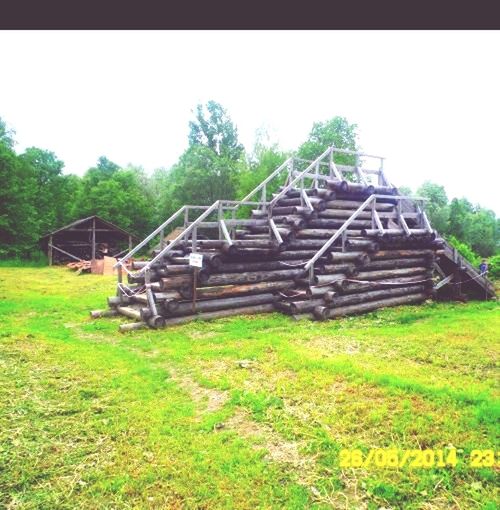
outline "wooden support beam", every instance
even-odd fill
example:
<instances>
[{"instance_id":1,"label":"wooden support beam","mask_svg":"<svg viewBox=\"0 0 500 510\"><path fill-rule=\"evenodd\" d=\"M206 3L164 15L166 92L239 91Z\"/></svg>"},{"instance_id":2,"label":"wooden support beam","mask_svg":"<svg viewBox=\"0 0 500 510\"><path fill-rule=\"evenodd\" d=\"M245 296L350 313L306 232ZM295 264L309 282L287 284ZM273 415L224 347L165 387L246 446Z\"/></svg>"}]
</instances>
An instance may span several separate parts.
<instances>
[{"instance_id":1,"label":"wooden support beam","mask_svg":"<svg viewBox=\"0 0 500 510\"><path fill-rule=\"evenodd\" d=\"M376 209L374 209L376 208L372 209L372 212L375 223L377 229L382 233L384 232L384 229L382 224L378 213Z\"/></svg>"},{"instance_id":2,"label":"wooden support beam","mask_svg":"<svg viewBox=\"0 0 500 510\"><path fill-rule=\"evenodd\" d=\"M91 258L92 260L92 264L95 260L96 250L96 227L95 216L92 221L92 254Z\"/></svg>"},{"instance_id":3,"label":"wooden support beam","mask_svg":"<svg viewBox=\"0 0 500 510\"><path fill-rule=\"evenodd\" d=\"M434 290L438 290L439 289L450 282L451 282L454 276L454 273L451 274L444 278L440 281L434 286Z\"/></svg>"},{"instance_id":4,"label":"wooden support beam","mask_svg":"<svg viewBox=\"0 0 500 510\"><path fill-rule=\"evenodd\" d=\"M314 208L307 194L303 188L301 190L301 194L306 207L312 211L314 210Z\"/></svg>"},{"instance_id":5,"label":"wooden support beam","mask_svg":"<svg viewBox=\"0 0 500 510\"><path fill-rule=\"evenodd\" d=\"M283 240L279 231L274 222L273 218L270 218L269 220L269 224L272 231L279 244L283 244Z\"/></svg>"},{"instance_id":6,"label":"wooden support beam","mask_svg":"<svg viewBox=\"0 0 500 510\"><path fill-rule=\"evenodd\" d=\"M49 247L58 251L66 255L75 260L79 261L83 261L84 260L80 258L56 246L57 245L50 244Z\"/></svg>"},{"instance_id":7,"label":"wooden support beam","mask_svg":"<svg viewBox=\"0 0 500 510\"><path fill-rule=\"evenodd\" d=\"M226 225L223 219L220 219L219 221L219 225L221 229L223 235L227 242L231 245L233 244L233 242L230 236Z\"/></svg>"},{"instance_id":8,"label":"wooden support beam","mask_svg":"<svg viewBox=\"0 0 500 510\"><path fill-rule=\"evenodd\" d=\"M49 266L52 266L53 262L53 236L51 235L49 239L48 250Z\"/></svg>"}]
</instances>

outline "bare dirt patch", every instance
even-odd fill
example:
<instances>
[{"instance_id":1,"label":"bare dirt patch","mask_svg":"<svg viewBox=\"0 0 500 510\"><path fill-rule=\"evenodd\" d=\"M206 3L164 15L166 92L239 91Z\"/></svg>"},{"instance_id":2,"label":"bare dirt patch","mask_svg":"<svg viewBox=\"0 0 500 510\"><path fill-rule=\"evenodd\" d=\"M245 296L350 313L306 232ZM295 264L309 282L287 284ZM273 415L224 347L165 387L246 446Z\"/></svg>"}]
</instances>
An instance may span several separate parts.
<instances>
[{"instance_id":1,"label":"bare dirt patch","mask_svg":"<svg viewBox=\"0 0 500 510\"><path fill-rule=\"evenodd\" d=\"M196 383L195 381L185 374L180 373L174 369L169 369L172 380L176 382L179 386L191 396L196 403L204 406L206 412L214 412L222 408L229 398L229 396L227 392L211 388L206 388Z\"/></svg>"}]
</instances>

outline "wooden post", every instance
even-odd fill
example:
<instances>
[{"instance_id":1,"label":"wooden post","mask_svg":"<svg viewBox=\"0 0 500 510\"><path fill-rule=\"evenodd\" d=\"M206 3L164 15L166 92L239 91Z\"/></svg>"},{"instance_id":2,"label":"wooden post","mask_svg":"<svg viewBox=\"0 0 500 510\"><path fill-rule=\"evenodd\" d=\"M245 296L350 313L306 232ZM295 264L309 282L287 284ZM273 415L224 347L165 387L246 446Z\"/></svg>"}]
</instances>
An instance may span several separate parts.
<instances>
[{"instance_id":1,"label":"wooden post","mask_svg":"<svg viewBox=\"0 0 500 510\"><path fill-rule=\"evenodd\" d=\"M53 242L53 236L51 235L49 239L48 250L49 267L53 265Z\"/></svg>"},{"instance_id":2,"label":"wooden post","mask_svg":"<svg viewBox=\"0 0 500 510\"><path fill-rule=\"evenodd\" d=\"M197 287L197 283L199 268L195 266L194 271L193 277L192 298L192 314L196 313Z\"/></svg>"},{"instance_id":3,"label":"wooden post","mask_svg":"<svg viewBox=\"0 0 500 510\"><path fill-rule=\"evenodd\" d=\"M95 216L92 221L92 262L93 264L95 260L96 250L96 239L95 220Z\"/></svg>"},{"instance_id":4,"label":"wooden post","mask_svg":"<svg viewBox=\"0 0 500 510\"><path fill-rule=\"evenodd\" d=\"M130 234L128 237L128 250L130 251L132 248L132 237Z\"/></svg>"}]
</instances>

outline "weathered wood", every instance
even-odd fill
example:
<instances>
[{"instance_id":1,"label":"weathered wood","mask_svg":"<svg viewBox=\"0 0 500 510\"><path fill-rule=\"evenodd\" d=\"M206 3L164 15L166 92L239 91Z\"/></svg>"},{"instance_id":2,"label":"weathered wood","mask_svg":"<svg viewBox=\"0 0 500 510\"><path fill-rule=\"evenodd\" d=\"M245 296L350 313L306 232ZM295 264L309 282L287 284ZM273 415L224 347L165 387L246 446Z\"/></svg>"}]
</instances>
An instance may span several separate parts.
<instances>
[{"instance_id":1,"label":"weathered wood","mask_svg":"<svg viewBox=\"0 0 500 510\"><path fill-rule=\"evenodd\" d=\"M346 239L346 246L348 249L361 250L365 250L369 252L369 253L373 252L377 252L379 249L379 244L371 240L355 239Z\"/></svg>"},{"instance_id":2,"label":"weathered wood","mask_svg":"<svg viewBox=\"0 0 500 510\"><path fill-rule=\"evenodd\" d=\"M432 259L434 256L434 251L430 249L409 249L405 250L381 250L371 255L371 259L375 260L398 259L407 258L423 257Z\"/></svg>"},{"instance_id":3,"label":"weathered wood","mask_svg":"<svg viewBox=\"0 0 500 510\"><path fill-rule=\"evenodd\" d=\"M224 285L243 283L256 283L268 281L283 280L287 280L305 275L305 271L302 269L290 269L286 270L264 271L257 272L237 273L212 274L203 285L209 286Z\"/></svg>"},{"instance_id":4,"label":"weathered wood","mask_svg":"<svg viewBox=\"0 0 500 510\"><path fill-rule=\"evenodd\" d=\"M304 313L308 312L312 312L316 306L324 305L324 300L321 298L317 299L313 299L300 301L290 302L290 310L292 314Z\"/></svg>"},{"instance_id":5,"label":"weathered wood","mask_svg":"<svg viewBox=\"0 0 500 510\"><path fill-rule=\"evenodd\" d=\"M148 327L146 323L142 322L136 322L138 323L133 323L121 324L119 327L119 332L123 333L131 331L137 331L135 330L145 329Z\"/></svg>"},{"instance_id":6,"label":"weathered wood","mask_svg":"<svg viewBox=\"0 0 500 510\"><path fill-rule=\"evenodd\" d=\"M309 219L316 218L318 214L318 212L314 210L312 212L308 207L294 206L286 206L284 207L274 207L272 213L278 215L301 215Z\"/></svg>"},{"instance_id":7,"label":"weathered wood","mask_svg":"<svg viewBox=\"0 0 500 510\"><path fill-rule=\"evenodd\" d=\"M362 261L369 262L369 257L365 252L361 251L352 251L348 252L329 252L327 255L328 260L333 263L342 262L355 262Z\"/></svg>"},{"instance_id":8,"label":"weathered wood","mask_svg":"<svg viewBox=\"0 0 500 510\"><path fill-rule=\"evenodd\" d=\"M314 256L317 250L313 249L311 250L287 250L280 253L275 257L280 260L308 260Z\"/></svg>"},{"instance_id":9,"label":"weathered wood","mask_svg":"<svg viewBox=\"0 0 500 510\"><path fill-rule=\"evenodd\" d=\"M257 248L278 249L279 245L276 241L272 240L234 240L231 246L227 241L221 240L199 240L198 245L202 248L208 247L213 248L220 248L226 253L230 254L235 252L237 248Z\"/></svg>"},{"instance_id":10,"label":"weathered wood","mask_svg":"<svg viewBox=\"0 0 500 510\"><path fill-rule=\"evenodd\" d=\"M263 294L249 295L245 296L217 299L203 300L195 302L195 308L196 312L208 312L246 306L251 306L263 304L273 303L279 300L279 296L272 293L267 293ZM177 316L192 314L192 303L180 303L177 309L171 314Z\"/></svg>"},{"instance_id":11,"label":"weathered wood","mask_svg":"<svg viewBox=\"0 0 500 510\"><path fill-rule=\"evenodd\" d=\"M264 304L260 305L221 310L210 312L204 312L197 314L165 319L164 327L182 324L198 320L209 320L233 316L240 315L250 315L264 313L269 313L274 311L274 304Z\"/></svg>"},{"instance_id":12,"label":"weathered wood","mask_svg":"<svg viewBox=\"0 0 500 510\"><path fill-rule=\"evenodd\" d=\"M91 258L92 262L94 262L96 258L96 225L95 216L92 220L92 232L91 251Z\"/></svg>"},{"instance_id":13,"label":"weathered wood","mask_svg":"<svg viewBox=\"0 0 500 510\"><path fill-rule=\"evenodd\" d=\"M368 271L363 271L358 273L356 279L361 280L366 280L368 281L382 279L399 277L400 276L409 276L417 274L425 273L429 268L421 266L419 267L413 267L397 269L382 270Z\"/></svg>"},{"instance_id":14,"label":"weathered wood","mask_svg":"<svg viewBox=\"0 0 500 510\"><path fill-rule=\"evenodd\" d=\"M315 238L328 239L337 233L338 229L325 229L318 228L314 229L302 229L295 233L297 239L309 238ZM347 228L349 229L345 232L349 235L357 236L361 235L361 231Z\"/></svg>"},{"instance_id":15,"label":"weathered wood","mask_svg":"<svg viewBox=\"0 0 500 510\"><path fill-rule=\"evenodd\" d=\"M118 311L114 309L107 309L105 310L95 310L90 312L90 314L91 318L95 319L103 317L110 317L119 315Z\"/></svg>"},{"instance_id":16,"label":"weathered wood","mask_svg":"<svg viewBox=\"0 0 500 510\"><path fill-rule=\"evenodd\" d=\"M390 229L385 229L382 233L377 229L362 229L362 235L370 237L380 237L401 236L406 235L405 230L397 228ZM419 236L432 237L433 234L428 232L426 229L409 229L409 233L412 237Z\"/></svg>"},{"instance_id":17,"label":"weathered wood","mask_svg":"<svg viewBox=\"0 0 500 510\"><path fill-rule=\"evenodd\" d=\"M304 259L302 260L285 261L277 260L273 261L253 262L231 263L224 263L212 274L221 273L241 272L258 271L267 271L279 269L296 269L302 267L306 263L308 259Z\"/></svg>"},{"instance_id":18,"label":"weathered wood","mask_svg":"<svg viewBox=\"0 0 500 510\"><path fill-rule=\"evenodd\" d=\"M309 249L311 250L316 248L315 252L319 248L323 247L325 243L325 239L294 239L289 242L287 248L293 250L298 249L300 250L305 249Z\"/></svg>"},{"instance_id":19,"label":"weathered wood","mask_svg":"<svg viewBox=\"0 0 500 510\"><path fill-rule=\"evenodd\" d=\"M327 274L344 273L348 276L351 276L357 274L358 270L356 265L352 263L337 263L333 264L326 264L319 268L315 267L317 274Z\"/></svg>"},{"instance_id":20,"label":"weathered wood","mask_svg":"<svg viewBox=\"0 0 500 510\"><path fill-rule=\"evenodd\" d=\"M427 266L432 263L432 260L428 258L403 258L401 259L396 259L378 260L372 261L364 266L362 270L368 271L380 269L391 268L401 268L419 266Z\"/></svg>"},{"instance_id":21,"label":"weathered wood","mask_svg":"<svg viewBox=\"0 0 500 510\"><path fill-rule=\"evenodd\" d=\"M276 292L294 287L294 280L285 280L283 281L277 281L254 283L250 284L207 287L202 287L197 289L197 298L200 300L209 299L213 299L243 295L247 295L258 294L268 292ZM192 294L192 291L183 292L184 299L190 298Z\"/></svg>"},{"instance_id":22,"label":"weathered wood","mask_svg":"<svg viewBox=\"0 0 500 510\"><path fill-rule=\"evenodd\" d=\"M425 286L420 284L402 287L390 288L340 296L338 295L331 297L325 297L324 301L328 303L326 308L339 307L361 303L386 298L425 292Z\"/></svg>"},{"instance_id":23,"label":"weathered wood","mask_svg":"<svg viewBox=\"0 0 500 510\"><path fill-rule=\"evenodd\" d=\"M171 289L176 289L184 285L188 285L192 284L192 280L193 276L191 275L179 275L177 276L171 276L166 278L162 278L159 282L161 291L165 291Z\"/></svg>"},{"instance_id":24,"label":"weathered wood","mask_svg":"<svg viewBox=\"0 0 500 510\"><path fill-rule=\"evenodd\" d=\"M122 302L121 296L110 296L107 298L107 302L108 306L112 308L120 305Z\"/></svg>"},{"instance_id":25,"label":"weathered wood","mask_svg":"<svg viewBox=\"0 0 500 510\"><path fill-rule=\"evenodd\" d=\"M343 280L348 277L344 274L333 274L331 275L313 275L312 281L308 278L296 278L295 282L300 286L308 288L311 288L315 286L325 287L330 286L333 288L335 283Z\"/></svg>"},{"instance_id":26,"label":"weathered wood","mask_svg":"<svg viewBox=\"0 0 500 510\"><path fill-rule=\"evenodd\" d=\"M343 209L345 210L350 209L356 210L363 202L363 200L358 201L340 200L331 200L326 202L326 209ZM377 211L392 211L395 205L391 204L377 202L375 206Z\"/></svg>"},{"instance_id":27,"label":"weathered wood","mask_svg":"<svg viewBox=\"0 0 500 510\"><path fill-rule=\"evenodd\" d=\"M308 196L313 197L329 198L333 200L335 196L335 192L331 190L323 188L305 188L304 190ZM286 197L293 198L300 197L301 192L301 188L293 188L288 191ZM277 195L278 194L273 194L274 199ZM284 189L283 187L280 187L280 191Z\"/></svg>"},{"instance_id":28,"label":"weathered wood","mask_svg":"<svg viewBox=\"0 0 500 510\"><path fill-rule=\"evenodd\" d=\"M308 228L322 228L337 229L343 225L346 218L340 218L336 219L332 218L321 218L317 219L308 221ZM353 220L350 225L349 229L371 228L371 220Z\"/></svg>"},{"instance_id":29,"label":"weathered wood","mask_svg":"<svg viewBox=\"0 0 500 510\"><path fill-rule=\"evenodd\" d=\"M407 304L412 304L419 303L427 299L428 295L425 293L418 293L397 297L382 299L359 304L327 309L325 312L325 307L318 307L313 312L316 318L320 320L325 320L323 319L364 313L382 308Z\"/></svg>"},{"instance_id":30,"label":"weathered wood","mask_svg":"<svg viewBox=\"0 0 500 510\"><path fill-rule=\"evenodd\" d=\"M352 293L363 292L369 290L375 290L389 288L395 288L401 286L405 287L409 284L423 283L428 288L432 287L432 281L431 274L428 272L408 277L390 278L381 280L365 281L361 282L354 279L347 279L337 283L336 287L344 293Z\"/></svg>"},{"instance_id":31,"label":"weathered wood","mask_svg":"<svg viewBox=\"0 0 500 510\"><path fill-rule=\"evenodd\" d=\"M129 307L120 306L116 307L117 312L123 315L136 320L139 321L141 320L141 315L139 310Z\"/></svg>"},{"instance_id":32,"label":"weathered wood","mask_svg":"<svg viewBox=\"0 0 500 510\"><path fill-rule=\"evenodd\" d=\"M367 185L345 181L339 181L328 180L326 183L328 188L339 192L351 194L354 193L364 194L364 195L368 196L374 193L375 189L373 185Z\"/></svg>"},{"instance_id":33,"label":"weathered wood","mask_svg":"<svg viewBox=\"0 0 500 510\"><path fill-rule=\"evenodd\" d=\"M50 235L48 245L48 252L49 266L52 266L53 264L53 237L54 236Z\"/></svg>"},{"instance_id":34,"label":"weathered wood","mask_svg":"<svg viewBox=\"0 0 500 510\"><path fill-rule=\"evenodd\" d=\"M300 196L295 198L283 198L278 201L279 207L294 206L302 206L302 202ZM326 206L325 202L322 198L316 197L309 197L309 200L312 206L317 210L323 210Z\"/></svg>"},{"instance_id":35,"label":"weathered wood","mask_svg":"<svg viewBox=\"0 0 500 510\"><path fill-rule=\"evenodd\" d=\"M336 291L335 292L336 287L332 285L330 286L320 286L322 287L315 286L311 286L305 289L306 294L308 298L317 298L325 296L328 293L335 295Z\"/></svg>"},{"instance_id":36,"label":"weathered wood","mask_svg":"<svg viewBox=\"0 0 500 510\"><path fill-rule=\"evenodd\" d=\"M288 315L292 315L291 308L291 304L292 303L288 302L279 301L274 303L274 305L275 309L279 311Z\"/></svg>"},{"instance_id":37,"label":"weathered wood","mask_svg":"<svg viewBox=\"0 0 500 510\"><path fill-rule=\"evenodd\" d=\"M148 325L153 328L155 329L159 328L164 327L165 323L165 318L159 315L154 315L147 320Z\"/></svg>"}]
</instances>

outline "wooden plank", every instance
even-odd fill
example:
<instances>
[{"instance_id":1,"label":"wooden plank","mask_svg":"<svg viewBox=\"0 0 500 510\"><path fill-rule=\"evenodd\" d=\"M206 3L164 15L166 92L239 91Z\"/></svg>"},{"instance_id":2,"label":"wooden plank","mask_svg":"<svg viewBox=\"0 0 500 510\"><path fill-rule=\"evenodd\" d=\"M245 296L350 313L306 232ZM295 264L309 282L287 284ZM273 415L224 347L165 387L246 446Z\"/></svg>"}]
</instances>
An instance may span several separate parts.
<instances>
[{"instance_id":1,"label":"wooden plank","mask_svg":"<svg viewBox=\"0 0 500 510\"><path fill-rule=\"evenodd\" d=\"M434 286L434 290L438 290L439 289L450 282L451 282L454 276L454 273L451 274L444 278Z\"/></svg>"},{"instance_id":2,"label":"wooden plank","mask_svg":"<svg viewBox=\"0 0 500 510\"><path fill-rule=\"evenodd\" d=\"M83 261L84 260L60 248L55 245L51 244L50 247L66 255L75 260L79 261Z\"/></svg>"}]
</instances>

